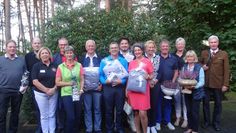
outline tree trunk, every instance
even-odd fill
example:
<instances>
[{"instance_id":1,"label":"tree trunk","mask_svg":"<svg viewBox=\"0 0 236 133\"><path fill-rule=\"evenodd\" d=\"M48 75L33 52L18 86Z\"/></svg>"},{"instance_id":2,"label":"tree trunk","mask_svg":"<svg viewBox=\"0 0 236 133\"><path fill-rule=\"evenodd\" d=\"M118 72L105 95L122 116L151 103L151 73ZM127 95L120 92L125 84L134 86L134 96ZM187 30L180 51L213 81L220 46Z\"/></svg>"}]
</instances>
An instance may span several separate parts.
<instances>
[{"instance_id":1,"label":"tree trunk","mask_svg":"<svg viewBox=\"0 0 236 133\"><path fill-rule=\"evenodd\" d=\"M36 14L36 18L37 22L34 28L35 30L37 26L38 28L38 30L37 30L39 33L40 36L40 31L41 31L40 27L41 29L40 24L39 11L37 1L39 0L34 0L34 7Z\"/></svg>"},{"instance_id":2,"label":"tree trunk","mask_svg":"<svg viewBox=\"0 0 236 133\"><path fill-rule=\"evenodd\" d=\"M101 0L96 0L95 3L97 10L100 11L100 6Z\"/></svg>"},{"instance_id":3,"label":"tree trunk","mask_svg":"<svg viewBox=\"0 0 236 133\"><path fill-rule=\"evenodd\" d=\"M110 0L105 0L105 8L106 12L108 12L109 14L110 10Z\"/></svg>"},{"instance_id":4,"label":"tree trunk","mask_svg":"<svg viewBox=\"0 0 236 133\"><path fill-rule=\"evenodd\" d=\"M4 7L5 21L5 37L6 41L11 39L11 22L10 7L10 0L4 0L4 5L5 9Z\"/></svg>"},{"instance_id":5,"label":"tree trunk","mask_svg":"<svg viewBox=\"0 0 236 133\"><path fill-rule=\"evenodd\" d=\"M18 20L19 24L18 22L19 31L18 40L19 46L23 49L21 49L24 54L26 51L26 49L24 45L25 36L24 33L24 28L22 20L21 10L20 6L21 8L21 4L20 0L17 0L17 4L18 16Z\"/></svg>"},{"instance_id":6,"label":"tree trunk","mask_svg":"<svg viewBox=\"0 0 236 133\"><path fill-rule=\"evenodd\" d=\"M132 9L132 0L128 0L127 9L129 11L133 10Z\"/></svg>"},{"instance_id":7,"label":"tree trunk","mask_svg":"<svg viewBox=\"0 0 236 133\"><path fill-rule=\"evenodd\" d=\"M32 42L33 36L32 30L31 21L30 22L31 18L30 11L29 12L26 0L24 0L24 4L27 18L28 26L29 29L27 30L29 30L30 42ZM29 6L30 8L30 3Z\"/></svg>"},{"instance_id":8,"label":"tree trunk","mask_svg":"<svg viewBox=\"0 0 236 133\"><path fill-rule=\"evenodd\" d=\"M55 4L54 0L51 0L51 15L52 19L54 15L54 8Z\"/></svg>"}]
</instances>

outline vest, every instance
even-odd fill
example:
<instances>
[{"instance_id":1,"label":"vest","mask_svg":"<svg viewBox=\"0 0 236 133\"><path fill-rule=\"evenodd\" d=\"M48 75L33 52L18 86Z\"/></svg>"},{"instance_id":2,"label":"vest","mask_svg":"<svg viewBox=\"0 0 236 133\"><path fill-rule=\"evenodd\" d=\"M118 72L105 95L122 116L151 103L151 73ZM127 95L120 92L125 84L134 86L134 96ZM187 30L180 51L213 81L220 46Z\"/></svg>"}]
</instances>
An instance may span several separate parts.
<instances>
[{"instance_id":1,"label":"vest","mask_svg":"<svg viewBox=\"0 0 236 133\"><path fill-rule=\"evenodd\" d=\"M62 81L68 82L72 81L72 73L75 73L77 81L77 87L80 91L80 63L76 62L75 65L72 70L68 69L65 63L63 63L58 66L59 67L61 71ZM65 87L61 87L61 96L71 96L72 94L72 87L70 86L63 86Z\"/></svg>"},{"instance_id":2,"label":"vest","mask_svg":"<svg viewBox=\"0 0 236 133\"><path fill-rule=\"evenodd\" d=\"M203 87L199 87L201 88L194 89L192 93L193 97L194 100L198 100L202 99L205 95L204 88ZM199 64L195 64L194 67L193 71L196 73L197 73L198 76L194 79L198 81L196 82L199 82L199 74L201 67L201 65ZM187 69L187 64L186 65L185 63L183 67L185 72Z\"/></svg>"}]
</instances>

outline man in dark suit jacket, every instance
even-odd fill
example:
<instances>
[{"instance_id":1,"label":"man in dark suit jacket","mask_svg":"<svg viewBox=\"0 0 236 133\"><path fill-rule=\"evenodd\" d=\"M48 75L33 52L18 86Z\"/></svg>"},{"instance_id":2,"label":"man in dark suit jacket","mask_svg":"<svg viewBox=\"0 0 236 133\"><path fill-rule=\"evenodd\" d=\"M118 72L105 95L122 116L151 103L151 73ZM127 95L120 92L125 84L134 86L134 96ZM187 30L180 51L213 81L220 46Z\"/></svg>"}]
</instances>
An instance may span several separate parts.
<instances>
[{"instance_id":1,"label":"man in dark suit jacket","mask_svg":"<svg viewBox=\"0 0 236 133\"><path fill-rule=\"evenodd\" d=\"M214 97L214 104L215 102L214 109L212 123L214 128L217 132L221 130L220 126L220 122L222 109L222 103L221 105L222 97L222 92L224 92L228 90L229 84L229 62L228 55L225 51L221 50L218 48L219 44L219 40L217 36L213 35L208 38L208 40L210 49L202 51L201 56L201 62L205 71L205 89L206 95L203 102L204 122L203 128L207 128L209 126L210 122L210 106L209 108L210 94L212 93Z\"/></svg>"}]
</instances>

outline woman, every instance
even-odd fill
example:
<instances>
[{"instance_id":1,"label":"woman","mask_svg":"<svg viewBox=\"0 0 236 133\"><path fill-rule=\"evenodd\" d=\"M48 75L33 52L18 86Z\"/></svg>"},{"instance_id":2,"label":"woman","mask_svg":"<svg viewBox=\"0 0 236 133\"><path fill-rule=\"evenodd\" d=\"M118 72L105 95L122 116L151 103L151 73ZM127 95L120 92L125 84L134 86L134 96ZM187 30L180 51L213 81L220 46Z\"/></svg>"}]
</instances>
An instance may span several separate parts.
<instances>
[{"instance_id":1,"label":"woman","mask_svg":"<svg viewBox=\"0 0 236 133\"><path fill-rule=\"evenodd\" d=\"M155 42L151 40L150 40L145 43L145 55L152 63L154 69L153 78L150 82L150 85L152 89L150 91L150 95L151 99L150 100L151 104L151 108L148 113L148 121L149 119L147 133L150 133L150 130L152 133L156 133L157 132L155 128L156 123L157 111L158 97L160 97L160 90L158 90L157 78L159 66L160 60L160 56L155 54L157 48Z\"/></svg>"},{"instance_id":2,"label":"woman","mask_svg":"<svg viewBox=\"0 0 236 133\"><path fill-rule=\"evenodd\" d=\"M185 103L184 95L179 91L174 97L175 99L175 108L176 116L176 120L174 124L175 126L179 126L179 124L181 120L182 113L183 111L183 118L184 120L181 126L182 128L186 128L188 124L187 113L187 111ZM180 71L182 68L184 64L184 60L183 59L185 50L185 46L186 42L185 42L184 38L180 37L176 39L175 45L176 49L175 53L172 54L177 58L178 62L178 70ZM181 88L178 84L178 89L180 90ZM182 106L181 104L182 102Z\"/></svg>"},{"instance_id":3,"label":"woman","mask_svg":"<svg viewBox=\"0 0 236 133\"><path fill-rule=\"evenodd\" d=\"M74 50L72 46L66 46L64 50L65 50L65 54L66 60L65 62L59 65L56 74L56 85L60 87L61 87L61 93L62 101L66 116L65 131L65 133L75 133L74 128L78 128L80 124L81 118L82 101L79 99L81 94L83 93L84 80L84 76L83 69L82 65L74 60Z\"/></svg>"},{"instance_id":4,"label":"woman","mask_svg":"<svg viewBox=\"0 0 236 133\"><path fill-rule=\"evenodd\" d=\"M43 133L55 133L56 124L56 120L55 116L57 101L58 93L56 89L55 80L56 69L55 65L51 63L52 56L51 51L46 47L42 47L37 54L37 58L41 61L35 64L34 64L31 75L33 83L33 84L36 88L34 89L34 93L36 101L39 107L40 113L40 118L41 128Z\"/></svg>"},{"instance_id":5,"label":"woman","mask_svg":"<svg viewBox=\"0 0 236 133\"><path fill-rule=\"evenodd\" d=\"M184 58L184 59L186 63L183 67L182 70L182 74L184 71L188 71L192 72L197 75L195 79L197 80L197 82L196 86L184 86L185 88L190 89L192 90L192 94L185 94L185 100L187 109L188 125L188 130L184 132L187 133L196 133L198 132L199 120L199 111L201 99L204 97L204 93L203 86L205 82L204 77L204 71L200 64L196 63L198 62L198 59L196 53L192 50L191 50L187 52Z\"/></svg>"},{"instance_id":6,"label":"woman","mask_svg":"<svg viewBox=\"0 0 236 133\"><path fill-rule=\"evenodd\" d=\"M148 81L146 87L146 92L144 93L135 92L133 91L129 91L127 92L128 100L131 106L134 111L135 126L136 126L137 133L141 133L142 132L141 130L140 123L141 123L143 131L145 133L147 132L148 121L147 112L150 108L150 87ZM135 59L129 63L129 72L137 68L139 68L145 71L146 72L145 79L147 80L151 80L153 77L153 68L152 64L148 59L143 56L144 50L142 45L140 44L134 44L133 46L133 50L135 57Z\"/></svg>"}]
</instances>

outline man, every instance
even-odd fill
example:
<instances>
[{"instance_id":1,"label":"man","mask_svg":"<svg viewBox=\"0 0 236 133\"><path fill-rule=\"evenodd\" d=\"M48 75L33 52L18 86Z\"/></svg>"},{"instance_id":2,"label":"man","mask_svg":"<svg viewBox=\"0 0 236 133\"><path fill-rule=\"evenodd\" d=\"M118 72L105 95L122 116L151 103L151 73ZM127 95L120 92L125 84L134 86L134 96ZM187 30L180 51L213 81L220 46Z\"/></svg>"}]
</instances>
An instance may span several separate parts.
<instances>
[{"instance_id":1,"label":"man","mask_svg":"<svg viewBox=\"0 0 236 133\"><path fill-rule=\"evenodd\" d=\"M99 72L100 74L100 82L102 83L103 87L103 96L105 107L106 132L109 133L113 133L114 127L113 111L116 109L116 117L115 115L116 120L115 124L117 132L120 133L124 133L124 129L122 123L122 116L123 108L124 104L125 94L124 88L126 83L127 77L125 77L121 78L116 75L115 71L117 71L117 69L115 70L111 70L107 71L110 73L105 73L105 67L109 67L113 63L118 61L118 62L122 68L118 67L116 67L121 69L123 70L118 72L125 72L123 71L127 72L128 66L128 62L123 58L119 56L119 47L117 43L113 42L109 45L109 51L110 55L102 60L100 64ZM114 72L115 73L113 77L114 78L111 78L111 74L112 76Z\"/></svg>"},{"instance_id":2,"label":"man","mask_svg":"<svg viewBox=\"0 0 236 133\"><path fill-rule=\"evenodd\" d=\"M31 74L33 66L33 65L40 61L36 56L39 50L42 46L42 43L39 37L35 37L35 39L34 37L31 44L33 51L28 53L28 54L25 55L25 60L27 69ZM35 89L35 86L33 86L31 78L31 75L29 78L30 83L29 81L29 86L30 86L32 90L32 91L31 95L32 93L33 102L35 107L36 115L37 124L36 133L40 133L42 132L41 128L40 119L40 114L38 106L34 96L33 90Z\"/></svg>"},{"instance_id":3,"label":"man","mask_svg":"<svg viewBox=\"0 0 236 133\"><path fill-rule=\"evenodd\" d=\"M170 47L169 46L169 41L167 40L162 40L160 44L160 51L161 49L160 58L160 65L159 67L157 79L160 84L161 84L165 81L169 81L176 82L177 76L178 76L178 72L177 59L172 55L169 52ZM164 115L164 122L170 130L175 130L175 128L171 123L171 102L172 104L171 100L170 100L163 98L163 94L159 85L159 90L158 101L159 101L157 106L158 106L156 129L159 130L161 130L162 114ZM163 106L163 110L162 108Z\"/></svg>"},{"instance_id":4,"label":"man","mask_svg":"<svg viewBox=\"0 0 236 133\"><path fill-rule=\"evenodd\" d=\"M11 110L9 124L8 133L15 133L17 132L19 116L21 102L22 100L22 94L18 92L20 91L19 90L21 83L22 76L26 69L25 61L23 57L18 57L16 54L16 42L12 40L8 40L6 44L6 54L2 56L0 56L0 76L1 74L0 83L0 133L6 133L6 118L8 110L8 106L10 103L11 107Z\"/></svg>"},{"instance_id":5,"label":"man","mask_svg":"<svg viewBox=\"0 0 236 133\"><path fill-rule=\"evenodd\" d=\"M134 56L130 50L130 40L128 38L124 37L120 38L118 42L119 44L120 51L119 54L120 56L125 58L126 59L128 63L134 59ZM129 124L132 131L135 132L136 132L136 130L134 122L134 117L133 110L131 113L127 115L127 120Z\"/></svg>"},{"instance_id":6,"label":"man","mask_svg":"<svg viewBox=\"0 0 236 133\"><path fill-rule=\"evenodd\" d=\"M222 109L222 103L221 105L222 97L222 93L228 90L229 82L229 63L228 54L224 51L219 49L219 39L217 36L213 35L208 38L208 39L210 50L206 50L202 51L201 56L201 62L203 66L203 68L205 72L205 89L206 95L203 101L204 122L203 128L207 128L210 124L210 107L209 103L210 99L210 94L213 94L214 98L214 109L212 123L213 126L216 131L220 131L221 130L220 126L220 122Z\"/></svg>"},{"instance_id":7,"label":"man","mask_svg":"<svg viewBox=\"0 0 236 133\"><path fill-rule=\"evenodd\" d=\"M53 57L53 61L56 67L62 63L66 61L66 58L64 54L65 52L64 48L69 45L68 40L64 37L63 37L58 40L58 42L59 52L55 53ZM62 102L61 96L59 93L58 98L58 104L56 116L57 119L56 130L58 133L62 133L64 129L65 117L65 113L62 106L63 105ZM60 91L59 92L60 94Z\"/></svg>"},{"instance_id":8,"label":"man","mask_svg":"<svg viewBox=\"0 0 236 133\"><path fill-rule=\"evenodd\" d=\"M93 79L95 78L95 81L91 81L91 80L88 74L89 72L89 69L98 74L99 74L98 69L100 65L101 59L97 54L95 50L96 50L96 44L94 40L87 40L85 46L86 51L87 51L85 56L82 57L82 59L81 63L85 71L85 81L83 99L84 97L84 117L86 128L86 133L92 133L94 128L94 132L97 133L101 133L101 123L102 119L101 110L101 103L102 93L101 91L102 87L98 81L99 81L99 75L98 77L93 77ZM91 72L89 73L95 75L94 74L94 73Z\"/></svg>"}]
</instances>

